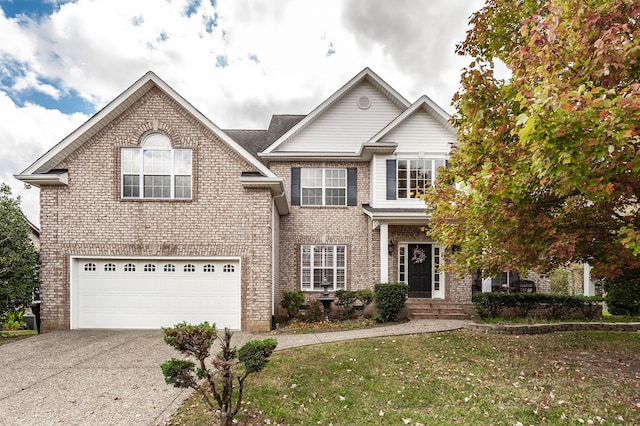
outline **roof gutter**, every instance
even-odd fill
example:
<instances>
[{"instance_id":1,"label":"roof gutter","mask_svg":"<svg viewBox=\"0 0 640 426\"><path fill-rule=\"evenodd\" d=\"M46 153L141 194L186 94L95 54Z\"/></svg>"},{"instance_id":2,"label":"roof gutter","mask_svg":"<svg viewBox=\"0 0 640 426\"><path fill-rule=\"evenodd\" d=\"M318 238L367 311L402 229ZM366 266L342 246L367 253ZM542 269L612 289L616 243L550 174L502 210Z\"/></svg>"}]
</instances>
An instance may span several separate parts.
<instances>
[{"instance_id":1,"label":"roof gutter","mask_svg":"<svg viewBox=\"0 0 640 426\"><path fill-rule=\"evenodd\" d=\"M240 176L240 182L244 188L268 188L271 192L272 197L278 213L281 216L289 214L289 208L288 201L285 194L283 179L281 178L258 176Z\"/></svg>"},{"instance_id":2,"label":"roof gutter","mask_svg":"<svg viewBox=\"0 0 640 426\"><path fill-rule=\"evenodd\" d=\"M60 173L36 174L32 174L14 175L15 178L27 184L40 188L41 186L45 186L68 185L68 172L65 171Z\"/></svg>"}]
</instances>

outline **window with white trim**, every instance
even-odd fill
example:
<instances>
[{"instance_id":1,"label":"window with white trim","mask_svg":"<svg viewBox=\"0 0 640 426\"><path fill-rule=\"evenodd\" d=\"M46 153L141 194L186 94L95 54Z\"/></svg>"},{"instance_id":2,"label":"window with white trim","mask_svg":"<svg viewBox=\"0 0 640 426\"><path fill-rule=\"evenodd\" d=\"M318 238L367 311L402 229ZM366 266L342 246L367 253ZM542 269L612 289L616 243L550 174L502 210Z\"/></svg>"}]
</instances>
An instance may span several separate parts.
<instances>
[{"instance_id":1,"label":"window with white trim","mask_svg":"<svg viewBox=\"0 0 640 426\"><path fill-rule=\"evenodd\" d=\"M166 272L175 272L176 268L174 264L165 264L163 267L163 271Z\"/></svg>"},{"instance_id":2,"label":"window with white trim","mask_svg":"<svg viewBox=\"0 0 640 426\"><path fill-rule=\"evenodd\" d=\"M104 271L109 272L115 272L116 270L116 265L112 263L108 263L104 265Z\"/></svg>"},{"instance_id":3,"label":"window with white trim","mask_svg":"<svg viewBox=\"0 0 640 426\"><path fill-rule=\"evenodd\" d=\"M445 159L397 159L397 199L412 198L419 198L424 192L425 188L434 185L437 175L437 168L444 167L446 163Z\"/></svg>"},{"instance_id":4,"label":"window with white trim","mask_svg":"<svg viewBox=\"0 0 640 426\"><path fill-rule=\"evenodd\" d=\"M234 272L235 270L235 269L234 265L229 264L225 264L223 268L223 272Z\"/></svg>"},{"instance_id":5,"label":"window with white trim","mask_svg":"<svg viewBox=\"0 0 640 426\"><path fill-rule=\"evenodd\" d=\"M186 264L185 266L184 264L183 271L186 272L195 272L196 270L196 268L194 264Z\"/></svg>"},{"instance_id":6,"label":"window with white trim","mask_svg":"<svg viewBox=\"0 0 640 426\"><path fill-rule=\"evenodd\" d=\"M124 265L123 270L126 272L134 272L136 271L136 267L135 264L129 263Z\"/></svg>"},{"instance_id":7,"label":"window with white trim","mask_svg":"<svg viewBox=\"0 0 640 426\"><path fill-rule=\"evenodd\" d=\"M93 263L86 263L84 266L84 271L96 271L96 265Z\"/></svg>"},{"instance_id":8,"label":"window with white trim","mask_svg":"<svg viewBox=\"0 0 640 426\"><path fill-rule=\"evenodd\" d=\"M150 264L145 264L143 268L144 272L155 272L156 270L156 265L154 264L148 263Z\"/></svg>"},{"instance_id":9,"label":"window with white trim","mask_svg":"<svg viewBox=\"0 0 640 426\"><path fill-rule=\"evenodd\" d=\"M301 205L336 206L347 206L347 169L311 168L301 168Z\"/></svg>"},{"instance_id":10,"label":"window with white trim","mask_svg":"<svg viewBox=\"0 0 640 426\"><path fill-rule=\"evenodd\" d=\"M203 266L203 272L215 272L215 266L212 264L207 264Z\"/></svg>"},{"instance_id":11,"label":"window with white trim","mask_svg":"<svg viewBox=\"0 0 640 426\"><path fill-rule=\"evenodd\" d=\"M346 289L346 246L342 245L303 245L301 248L301 286L302 290L323 290L322 284L329 284L328 290L333 291L341 289Z\"/></svg>"},{"instance_id":12,"label":"window with white trim","mask_svg":"<svg viewBox=\"0 0 640 426\"><path fill-rule=\"evenodd\" d=\"M192 195L192 149L173 149L168 137L160 133L152 133L143 140L140 148L121 148L121 189L123 198L147 198L190 199Z\"/></svg>"}]
</instances>

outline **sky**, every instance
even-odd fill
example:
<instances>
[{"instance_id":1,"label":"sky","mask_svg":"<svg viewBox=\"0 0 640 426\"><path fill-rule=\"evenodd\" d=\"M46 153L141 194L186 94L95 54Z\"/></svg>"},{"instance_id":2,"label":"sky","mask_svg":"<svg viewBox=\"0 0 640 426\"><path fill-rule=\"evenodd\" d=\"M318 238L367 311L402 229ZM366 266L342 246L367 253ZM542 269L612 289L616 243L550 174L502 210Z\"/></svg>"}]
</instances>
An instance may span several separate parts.
<instances>
[{"instance_id":1,"label":"sky","mask_svg":"<svg viewBox=\"0 0 640 426\"><path fill-rule=\"evenodd\" d=\"M464 39L470 15L484 6L482 0L38 0L0 0L0 181L11 186L13 195L22 197L22 210L32 222L39 226L39 189L28 189L14 177L125 90L150 69L220 128L266 129L272 114L307 114L363 69L369 67L411 103L425 94L451 114L451 99L459 87L461 71L471 60L454 54L455 45Z\"/></svg>"}]
</instances>

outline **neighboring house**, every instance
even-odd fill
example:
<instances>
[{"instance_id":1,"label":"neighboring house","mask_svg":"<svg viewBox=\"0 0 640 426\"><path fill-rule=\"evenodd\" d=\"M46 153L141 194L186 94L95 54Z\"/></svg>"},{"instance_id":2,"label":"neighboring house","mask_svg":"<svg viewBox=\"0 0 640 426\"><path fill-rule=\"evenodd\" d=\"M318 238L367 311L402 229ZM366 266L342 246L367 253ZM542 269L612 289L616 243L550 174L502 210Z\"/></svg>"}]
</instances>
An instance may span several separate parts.
<instances>
[{"instance_id":1,"label":"neighboring house","mask_svg":"<svg viewBox=\"0 0 640 426\"><path fill-rule=\"evenodd\" d=\"M31 242L38 252L40 251L40 231L38 227L34 224L23 214L24 219L27 224L29 227L29 232L30 230L29 237L31 241Z\"/></svg>"},{"instance_id":2,"label":"neighboring house","mask_svg":"<svg viewBox=\"0 0 640 426\"><path fill-rule=\"evenodd\" d=\"M446 248L428 238L421 228L429 223L424 203L416 196L436 178L438 167L444 166L457 135L446 113L425 95L411 104L367 67L307 115L274 115L267 130L221 130L151 71L16 177L41 189L41 279L42 325L44 330L76 328L155 328L182 322L214 322L219 327L266 332L279 312L283 290L303 289L309 299L319 295L325 282L331 290L371 288L378 282L404 281L410 285L410 298L437 299L460 305L469 305L474 280L446 275L440 267L446 258Z\"/></svg>"}]
</instances>

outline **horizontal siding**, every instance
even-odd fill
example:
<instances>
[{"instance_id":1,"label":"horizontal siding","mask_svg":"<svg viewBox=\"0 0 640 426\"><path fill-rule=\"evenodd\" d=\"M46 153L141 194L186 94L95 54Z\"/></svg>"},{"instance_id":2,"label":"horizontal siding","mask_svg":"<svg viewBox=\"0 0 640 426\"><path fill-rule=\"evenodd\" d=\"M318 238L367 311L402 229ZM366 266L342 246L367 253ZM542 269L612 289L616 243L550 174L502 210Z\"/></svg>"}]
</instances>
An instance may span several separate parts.
<instances>
[{"instance_id":1,"label":"horizontal siding","mask_svg":"<svg viewBox=\"0 0 640 426\"><path fill-rule=\"evenodd\" d=\"M372 162L372 206L378 208L422 208L426 205L419 199L386 200L386 160L402 158L447 158L450 150L450 144L456 141L455 136L439 122L421 108L405 120L398 127L387 134L381 141L392 141L398 144L396 154L391 156L375 156Z\"/></svg>"},{"instance_id":2,"label":"horizontal siding","mask_svg":"<svg viewBox=\"0 0 640 426\"><path fill-rule=\"evenodd\" d=\"M451 143L455 143L456 137L438 121L421 108L405 120L396 128L389 132L381 141L392 141L398 143L397 153L416 153L420 152L445 154L449 152Z\"/></svg>"},{"instance_id":3,"label":"horizontal siding","mask_svg":"<svg viewBox=\"0 0 640 426\"><path fill-rule=\"evenodd\" d=\"M279 152L359 152L362 144L366 142L403 111L399 108L369 83L365 81L355 87L297 135L278 149ZM370 109L362 110L356 105L361 96L367 96L371 101Z\"/></svg>"}]
</instances>

